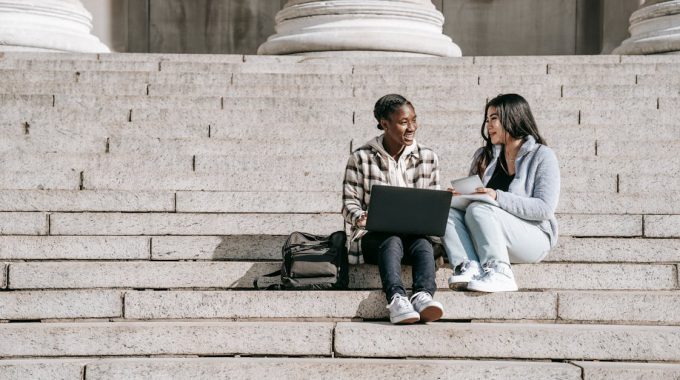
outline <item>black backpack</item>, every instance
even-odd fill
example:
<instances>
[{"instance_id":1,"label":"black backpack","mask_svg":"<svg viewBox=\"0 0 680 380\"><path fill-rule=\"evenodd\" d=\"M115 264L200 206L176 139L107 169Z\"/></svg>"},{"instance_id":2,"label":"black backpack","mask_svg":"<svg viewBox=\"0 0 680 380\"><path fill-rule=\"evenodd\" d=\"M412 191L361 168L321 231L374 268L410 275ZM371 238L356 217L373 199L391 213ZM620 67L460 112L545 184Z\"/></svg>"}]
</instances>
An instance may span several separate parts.
<instances>
[{"instance_id":1,"label":"black backpack","mask_svg":"<svg viewBox=\"0 0 680 380\"><path fill-rule=\"evenodd\" d=\"M346 244L347 237L344 231L338 231L327 236L317 235L301 232L293 232L288 238L282 248L282 260L281 270L262 276L254 281L255 288L260 289L264 282L267 282L266 289L289 289L304 290L347 289L349 281L349 267ZM280 275L280 281L272 283L271 279Z\"/></svg>"}]
</instances>

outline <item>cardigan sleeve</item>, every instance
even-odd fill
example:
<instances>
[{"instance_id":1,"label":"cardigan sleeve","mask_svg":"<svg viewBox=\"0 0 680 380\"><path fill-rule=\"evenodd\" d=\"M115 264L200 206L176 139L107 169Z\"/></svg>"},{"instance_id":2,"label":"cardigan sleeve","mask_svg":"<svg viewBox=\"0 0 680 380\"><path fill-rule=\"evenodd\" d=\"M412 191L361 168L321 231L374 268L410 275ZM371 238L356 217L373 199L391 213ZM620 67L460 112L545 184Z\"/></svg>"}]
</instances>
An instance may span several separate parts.
<instances>
[{"instance_id":1,"label":"cardigan sleeve","mask_svg":"<svg viewBox=\"0 0 680 380\"><path fill-rule=\"evenodd\" d=\"M500 207L510 213L526 220L539 221L547 220L553 217L558 203L560 191L560 178L559 165L556 156L552 150L548 149L539 149L541 154L534 158L538 161L533 173L526 173L529 179L533 176L533 189L531 197L526 197L503 191L497 191L497 201Z\"/></svg>"}]
</instances>

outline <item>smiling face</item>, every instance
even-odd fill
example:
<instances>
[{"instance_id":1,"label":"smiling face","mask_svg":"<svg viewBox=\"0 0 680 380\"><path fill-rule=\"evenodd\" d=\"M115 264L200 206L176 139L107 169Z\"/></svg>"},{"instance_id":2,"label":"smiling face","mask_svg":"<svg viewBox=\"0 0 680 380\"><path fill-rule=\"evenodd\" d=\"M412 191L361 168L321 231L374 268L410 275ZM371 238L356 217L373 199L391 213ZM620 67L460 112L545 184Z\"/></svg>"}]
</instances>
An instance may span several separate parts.
<instances>
[{"instance_id":1,"label":"smiling face","mask_svg":"<svg viewBox=\"0 0 680 380\"><path fill-rule=\"evenodd\" d=\"M414 142L415 134L418 127L416 118L417 118L416 112L411 105L405 104L397 109L389 115L389 118L380 120L380 124L384 132L385 138L387 141L387 145L391 147L398 147L411 146Z\"/></svg>"},{"instance_id":2,"label":"smiling face","mask_svg":"<svg viewBox=\"0 0 680 380\"><path fill-rule=\"evenodd\" d=\"M492 144L496 145L499 144L504 144L508 141L509 137L508 133L503 127L498 116L496 107L490 106L487 111L486 119L485 123L488 134Z\"/></svg>"}]
</instances>

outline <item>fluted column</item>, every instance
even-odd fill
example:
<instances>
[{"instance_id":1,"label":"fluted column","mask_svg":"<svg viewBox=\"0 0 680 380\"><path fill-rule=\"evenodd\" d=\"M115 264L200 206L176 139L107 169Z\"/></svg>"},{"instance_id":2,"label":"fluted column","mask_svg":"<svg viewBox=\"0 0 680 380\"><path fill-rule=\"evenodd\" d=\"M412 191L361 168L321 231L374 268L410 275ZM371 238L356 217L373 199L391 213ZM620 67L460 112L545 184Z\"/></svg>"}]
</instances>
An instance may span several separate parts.
<instances>
[{"instance_id":1,"label":"fluted column","mask_svg":"<svg viewBox=\"0 0 680 380\"><path fill-rule=\"evenodd\" d=\"M92 27L92 16L78 0L0 0L0 51L52 51L75 52L109 52L108 47L100 42L98 38L90 34Z\"/></svg>"},{"instance_id":2,"label":"fluted column","mask_svg":"<svg viewBox=\"0 0 680 380\"><path fill-rule=\"evenodd\" d=\"M276 34L268 38L267 42L259 47L258 54L271 55L297 54L314 55L337 55L376 54L399 55L461 56L460 48L448 37L442 34L444 17L429 0L290 0L276 16Z\"/></svg>"},{"instance_id":3,"label":"fluted column","mask_svg":"<svg viewBox=\"0 0 680 380\"><path fill-rule=\"evenodd\" d=\"M630 29L631 37L623 42L620 46L613 51L614 54L627 54L632 55L655 54L676 54L680 53L680 0L646 0L642 6L630 16Z\"/></svg>"}]
</instances>

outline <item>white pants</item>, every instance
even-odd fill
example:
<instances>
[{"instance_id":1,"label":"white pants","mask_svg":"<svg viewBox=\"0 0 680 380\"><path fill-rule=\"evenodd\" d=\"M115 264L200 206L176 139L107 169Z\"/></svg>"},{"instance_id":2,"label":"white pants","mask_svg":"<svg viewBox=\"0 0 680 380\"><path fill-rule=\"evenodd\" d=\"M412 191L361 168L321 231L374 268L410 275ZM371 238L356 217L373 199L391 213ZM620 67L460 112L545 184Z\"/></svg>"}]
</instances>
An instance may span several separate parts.
<instances>
[{"instance_id":1,"label":"white pants","mask_svg":"<svg viewBox=\"0 0 680 380\"><path fill-rule=\"evenodd\" d=\"M539 222L525 220L511 214L495 206L482 202L472 202L464 212L451 207L449 214L446 231L443 240L444 245L450 264L454 267L465 261L476 261L482 264L492 261L498 261L506 263L535 263L541 261L547 254L550 248L549 235L538 227Z\"/></svg>"}]
</instances>

